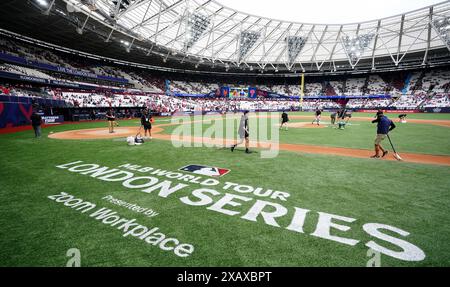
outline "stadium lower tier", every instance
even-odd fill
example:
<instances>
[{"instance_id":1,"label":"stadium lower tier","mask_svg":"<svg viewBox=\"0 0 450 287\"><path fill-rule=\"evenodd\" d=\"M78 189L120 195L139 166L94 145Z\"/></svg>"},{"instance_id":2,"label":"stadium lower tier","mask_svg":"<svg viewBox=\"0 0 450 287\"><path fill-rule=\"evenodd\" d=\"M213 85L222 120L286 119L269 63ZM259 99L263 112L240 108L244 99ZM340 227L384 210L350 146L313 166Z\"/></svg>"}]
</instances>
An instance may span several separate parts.
<instances>
[{"instance_id":1,"label":"stadium lower tier","mask_svg":"<svg viewBox=\"0 0 450 287\"><path fill-rule=\"evenodd\" d=\"M338 109L344 107L350 109L394 109L403 110L408 109L443 108L450 107L450 98L448 94L419 95L403 95L396 98L388 96L372 97L367 96L338 98L334 97L306 97L302 99L282 98L258 98L254 99L244 98L202 97L177 97L163 94L143 93L137 93L133 91L126 91L122 93L102 92L47 90L41 93L22 87L3 91L0 102L18 102L17 98L29 98L26 102L34 102L41 98L63 101L65 106L77 108L132 107L145 107L155 112L162 112L217 111L252 110L263 110L324 109Z\"/></svg>"},{"instance_id":2,"label":"stadium lower tier","mask_svg":"<svg viewBox=\"0 0 450 287\"><path fill-rule=\"evenodd\" d=\"M448 96L414 99L408 97L392 98L366 98L362 97L357 99L306 99L302 100L282 99L237 99L178 97L155 94L111 94L107 95L98 93L72 92L60 92L49 98L23 96L0 95L0 128L8 128L29 125L31 115L35 112L41 115L46 123L60 123L70 121L97 120L106 118L106 114L109 109L114 109L118 118L137 118L141 117L143 110L148 108L154 116L163 116L222 113L246 111L259 112L304 111L314 111L318 109L325 111L337 111L343 109L350 111L364 111L373 112L380 109L407 113L424 112L438 113L445 112L450 113L450 102Z\"/></svg>"}]
</instances>

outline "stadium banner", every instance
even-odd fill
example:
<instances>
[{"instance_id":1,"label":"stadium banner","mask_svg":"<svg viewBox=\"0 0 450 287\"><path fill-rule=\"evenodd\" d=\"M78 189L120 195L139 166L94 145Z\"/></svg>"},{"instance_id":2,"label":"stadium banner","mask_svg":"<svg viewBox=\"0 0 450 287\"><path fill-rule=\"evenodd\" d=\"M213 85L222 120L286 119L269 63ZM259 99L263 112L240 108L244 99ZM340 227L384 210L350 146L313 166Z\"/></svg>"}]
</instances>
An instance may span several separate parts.
<instances>
[{"instance_id":1,"label":"stadium banner","mask_svg":"<svg viewBox=\"0 0 450 287\"><path fill-rule=\"evenodd\" d=\"M44 119L45 124L60 124L64 122L64 116L60 115L58 116L42 116L43 121Z\"/></svg>"},{"instance_id":2,"label":"stadium banner","mask_svg":"<svg viewBox=\"0 0 450 287\"><path fill-rule=\"evenodd\" d=\"M285 97L276 93L270 92L268 92L267 95L268 99L269 98L275 99Z\"/></svg>"},{"instance_id":3,"label":"stadium banner","mask_svg":"<svg viewBox=\"0 0 450 287\"><path fill-rule=\"evenodd\" d=\"M8 72L0 71L0 78L8 79L13 80L28 82L38 83L46 85L51 85L60 87L71 88L81 89L88 90L92 90L97 88L98 87L94 86L79 84L75 83L56 80L49 80L32 76L29 76L12 73Z\"/></svg>"},{"instance_id":4,"label":"stadium banner","mask_svg":"<svg viewBox=\"0 0 450 287\"><path fill-rule=\"evenodd\" d=\"M23 97L12 95L0 95L0 102L5 103L20 104L35 104L43 106L62 107L66 107L67 105L65 101L63 100L59 100L40 98Z\"/></svg>"},{"instance_id":5,"label":"stadium banner","mask_svg":"<svg viewBox=\"0 0 450 287\"><path fill-rule=\"evenodd\" d=\"M228 86L223 86L225 87L221 87L220 90L220 96L223 97L227 98L230 97L230 87Z\"/></svg>"},{"instance_id":6,"label":"stadium banner","mask_svg":"<svg viewBox=\"0 0 450 287\"><path fill-rule=\"evenodd\" d=\"M37 83L48 84L49 84L49 81L45 79L40 78L31 76L27 76L18 74L1 71L0 72L0 78L3 78L7 79L24 81Z\"/></svg>"},{"instance_id":7,"label":"stadium banner","mask_svg":"<svg viewBox=\"0 0 450 287\"><path fill-rule=\"evenodd\" d=\"M92 89L95 87L82 85L75 83L66 82L55 80L50 80L50 82L49 83L53 85L65 87L74 88Z\"/></svg>"},{"instance_id":8,"label":"stadium banner","mask_svg":"<svg viewBox=\"0 0 450 287\"><path fill-rule=\"evenodd\" d=\"M428 108L425 108L425 112L428 113L450 113L450 107L432 107Z\"/></svg>"},{"instance_id":9,"label":"stadium banner","mask_svg":"<svg viewBox=\"0 0 450 287\"><path fill-rule=\"evenodd\" d=\"M341 96L335 95L337 96L312 96L304 97L304 99L305 101L310 100L341 100L360 99L390 99L392 98L391 95L379 95L359 96Z\"/></svg>"},{"instance_id":10,"label":"stadium banner","mask_svg":"<svg viewBox=\"0 0 450 287\"><path fill-rule=\"evenodd\" d=\"M423 111L419 110L387 110L383 109L383 112L386 113L402 113L409 114L416 113L420 113ZM360 110L356 110L356 112L365 113L376 113L380 110L374 109L358 109Z\"/></svg>"},{"instance_id":11,"label":"stadium banner","mask_svg":"<svg viewBox=\"0 0 450 287\"><path fill-rule=\"evenodd\" d=\"M184 97L201 98L205 98L210 97L210 94L186 94L178 93L174 93L173 96L178 97Z\"/></svg>"},{"instance_id":12,"label":"stadium banner","mask_svg":"<svg viewBox=\"0 0 450 287\"><path fill-rule=\"evenodd\" d=\"M8 128L26 125L30 124L30 119L33 109L31 104L13 103L4 103L0 102L0 128Z\"/></svg>"},{"instance_id":13,"label":"stadium banner","mask_svg":"<svg viewBox=\"0 0 450 287\"><path fill-rule=\"evenodd\" d=\"M37 61L27 60L27 59L0 52L0 60L10 63L17 64L34 68L51 71L69 74L73 75L98 79L123 83L128 83L127 79L118 78L107 76L98 75L87 71L68 68L59 66L55 66L43 63Z\"/></svg>"},{"instance_id":14,"label":"stadium banner","mask_svg":"<svg viewBox=\"0 0 450 287\"><path fill-rule=\"evenodd\" d=\"M257 88L255 87L249 87L248 90L248 97L252 99L256 99L257 97Z\"/></svg>"}]
</instances>

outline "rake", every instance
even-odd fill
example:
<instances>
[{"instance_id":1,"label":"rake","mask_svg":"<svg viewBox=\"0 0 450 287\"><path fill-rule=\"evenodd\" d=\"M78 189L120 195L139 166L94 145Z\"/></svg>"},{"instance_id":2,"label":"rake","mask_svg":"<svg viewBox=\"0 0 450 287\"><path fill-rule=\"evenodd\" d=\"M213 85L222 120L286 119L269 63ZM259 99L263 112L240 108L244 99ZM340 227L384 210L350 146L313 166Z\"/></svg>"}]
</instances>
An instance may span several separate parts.
<instances>
[{"instance_id":1,"label":"rake","mask_svg":"<svg viewBox=\"0 0 450 287\"><path fill-rule=\"evenodd\" d=\"M138 132L135 137L135 138L139 135L141 134L142 126L141 124L138 131Z\"/></svg>"},{"instance_id":2,"label":"rake","mask_svg":"<svg viewBox=\"0 0 450 287\"><path fill-rule=\"evenodd\" d=\"M389 133L387 136L391 146L394 152L394 158L398 160L398 161L402 161L403 160L402 158L396 151L389 135Z\"/></svg>"}]
</instances>

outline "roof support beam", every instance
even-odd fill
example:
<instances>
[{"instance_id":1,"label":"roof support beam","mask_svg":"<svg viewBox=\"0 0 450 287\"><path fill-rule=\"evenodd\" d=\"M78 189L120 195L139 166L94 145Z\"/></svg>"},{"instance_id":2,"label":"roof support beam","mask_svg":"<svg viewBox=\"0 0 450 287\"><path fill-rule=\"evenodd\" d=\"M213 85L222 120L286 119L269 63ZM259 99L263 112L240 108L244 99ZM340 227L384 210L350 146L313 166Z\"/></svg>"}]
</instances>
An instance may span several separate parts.
<instances>
[{"instance_id":1,"label":"roof support beam","mask_svg":"<svg viewBox=\"0 0 450 287\"><path fill-rule=\"evenodd\" d=\"M331 62L332 59L336 48L338 43L339 43L339 40L342 33L343 27L343 25L341 25L337 36L336 38L336 42L333 46L332 51L330 53L329 61ZM333 64L334 66L334 61Z\"/></svg>"},{"instance_id":2,"label":"roof support beam","mask_svg":"<svg viewBox=\"0 0 450 287\"><path fill-rule=\"evenodd\" d=\"M397 55L395 65L397 66L399 63L401 48L402 41L403 37L404 28L405 14L403 14L401 18L401 24L400 28L399 39L397 51Z\"/></svg>"},{"instance_id":3,"label":"roof support beam","mask_svg":"<svg viewBox=\"0 0 450 287\"><path fill-rule=\"evenodd\" d=\"M111 29L111 31L108 36L106 40L105 38L105 42L108 43L109 42L112 35L115 30L116 29Z\"/></svg>"},{"instance_id":4,"label":"roof support beam","mask_svg":"<svg viewBox=\"0 0 450 287\"><path fill-rule=\"evenodd\" d=\"M122 0L117 0L117 1L113 14L114 17L112 17L116 20L117 20L117 16L119 12L120 6L122 4Z\"/></svg>"},{"instance_id":5,"label":"roof support beam","mask_svg":"<svg viewBox=\"0 0 450 287\"><path fill-rule=\"evenodd\" d=\"M427 46L425 52L425 54L423 60L422 65L426 65L426 64L428 60L428 56L430 48L431 42L432 25L433 17L433 7L430 7L429 16L428 29L427 42Z\"/></svg>"},{"instance_id":6,"label":"roof support beam","mask_svg":"<svg viewBox=\"0 0 450 287\"><path fill-rule=\"evenodd\" d=\"M163 4L162 0L160 3L160 4L158 16L157 20L156 33L158 32L159 28L160 21L162 8ZM154 41L152 42L157 43L157 34L155 34L154 39Z\"/></svg>"},{"instance_id":7,"label":"roof support beam","mask_svg":"<svg viewBox=\"0 0 450 287\"><path fill-rule=\"evenodd\" d=\"M269 37L280 27L282 23L280 22L277 27L270 32L269 35L266 35L267 26L271 24L272 23L272 19L270 22L265 25L264 32L264 36L262 40L263 41L260 41L258 45L251 50L244 58L245 59L241 59L241 62L244 62L244 60L252 55L266 40ZM230 57L232 59L238 52L238 48Z\"/></svg>"},{"instance_id":8,"label":"roof support beam","mask_svg":"<svg viewBox=\"0 0 450 287\"><path fill-rule=\"evenodd\" d=\"M51 10L52 9L55 2L55 0L52 0L52 1L47 9L44 11L43 12L44 15L49 15Z\"/></svg>"},{"instance_id":9,"label":"roof support beam","mask_svg":"<svg viewBox=\"0 0 450 287\"><path fill-rule=\"evenodd\" d=\"M278 63L280 60L282 56L285 52L287 48L287 47L285 44L284 47L278 56L275 62ZM304 26L303 23L297 30L295 34L294 35L294 36L298 36L302 30ZM311 28L310 33L313 31L315 26L312 26L312 30ZM285 62L286 66L288 64L287 61Z\"/></svg>"},{"instance_id":10,"label":"roof support beam","mask_svg":"<svg viewBox=\"0 0 450 287\"><path fill-rule=\"evenodd\" d=\"M208 35L208 39L206 45L208 46L212 38L212 41L214 41L214 37L215 21L214 17L217 15L215 14L211 17L213 17L213 21L212 19L213 24L210 29ZM211 58L214 54L213 45L211 48ZM206 51L205 49L202 54L201 52L201 57L203 57Z\"/></svg>"},{"instance_id":11,"label":"roof support beam","mask_svg":"<svg viewBox=\"0 0 450 287\"><path fill-rule=\"evenodd\" d=\"M316 60L315 59L316 55L319 49L322 44L324 37L327 32L328 28L328 24L323 31L320 39L319 42L318 42L311 59L311 62Z\"/></svg>"},{"instance_id":12,"label":"roof support beam","mask_svg":"<svg viewBox=\"0 0 450 287\"><path fill-rule=\"evenodd\" d=\"M377 25L377 29L375 35L374 43L372 53L372 70L375 70L375 58L376 50L378 42L379 33L381 26L381 20L379 20Z\"/></svg>"},{"instance_id":13,"label":"roof support beam","mask_svg":"<svg viewBox=\"0 0 450 287\"><path fill-rule=\"evenodd\" d=\"M144 26L149 22L156 18L160 18L162 13L163 14L171 11L185 1L186 0L179 0L166 8L163 10L161 9L159 10L160 12L154 15L143 21L139 24L131 28L131 30L134 30L135 28ZM164 6L163 1L160 0L160 7Z\"/></svg>"},{"instance_id":14,"label":"roof support beam","mask_svg":"<svg viewBox=\"0 0 450 287\"><path fill-rule=\"evenodd\" d=\"M246 58L250 57L258 48L266 42L267 38L270 38L273 33L278 30L278 29L282 24L282 22L280 22L267 36L265 31L263 40L246 56L244 57ZM265 29L267 29L267 26L273 21L271 21L267 24ZM263 54L266 55L266 53Z\"/></svg>"},{"instance_id":15,"label":"roof support beam","mask_svg":"<svg viewBox=\"0 0 450 287\"><path fill-rule=\"evenodd\" d=\"M279 37L272 45L263 56L262 58L261 56L260 62L261 62L266 59L267 55L270 54L273 49L276 45L280 43L280 42L286 35L290 30L293 25L293 23L290 23L290 25L288 27ZM303 27L303 24L302 25Z\"/></svg>"},{"instance_id":16,"label":"roof support beam","mask_svg":"<svg viewBox=\"0 0 450 287\"><path fill-rule=\"evenodd\" d=\"M168 29L170 29L184 21L187 15L188 14L184 13L183 16L178 19L170 24L161 29L156 33L155 33L148 38L154 37L155 34L158 35L162 33ZM204 6L210 2L209 0L208 2L206 2L201 6L197 7L194 11L198 11L199 9L204 7ZM222 7L214 13L214 16L225 8ZM174 39L177 40L179 39ZM169 43L171 43L170 41ZM184 36L184 33L183 34Z\"/></svg>"},{"instance_id":17,"label":"roof support beam","mask_svg":"<svg viewBox=\"0 0 450 287\"><path fill-rule=\"evenodd\" d=\"M150 2L149 7L151 4L152 0L136 0L125 10L118 13L117 16L119 18L124 14L133 10L141 6Z\"/></svg>"},{"instance_id":18,"label":"roof support beam","mask_svg":"<svg viewBox=\"0 0 450 287\"><path fill-rule=\"evenodd\" d=\"M251 16L248 16L246 17L238 23L234 25L228 30L221 35L216 39L200 51L199 54L203 53L203 52L219 41L226 36L231 32L241 25L241 23L247 20ZM229 19L224 19L220 24L216 26L216 28L229 21ZM236 12L232 14L232 19L238 13ZM216 56L221 50L222 52L223 48L216 52ZM224 47L230 44L232 43L227 43Z\"/></svg>"},{"instance_id":19,"label":"roof support beam","mask_svg":"<svg viewBox=\"0 0 450 287\"><path fill-rule=\"evenodd\" d=\"M168 45L169 45L178 40L179 40L179 38L184 36L186 31L185 31L167 43L165 44ZM233 18L234 18L235 15L237 15L237 12L233 13L230 17L232 18L230 19L226 19L224 20L216 26L216 28L221 26L222 25L226 23Z\"/></svg>"}]
</instances>

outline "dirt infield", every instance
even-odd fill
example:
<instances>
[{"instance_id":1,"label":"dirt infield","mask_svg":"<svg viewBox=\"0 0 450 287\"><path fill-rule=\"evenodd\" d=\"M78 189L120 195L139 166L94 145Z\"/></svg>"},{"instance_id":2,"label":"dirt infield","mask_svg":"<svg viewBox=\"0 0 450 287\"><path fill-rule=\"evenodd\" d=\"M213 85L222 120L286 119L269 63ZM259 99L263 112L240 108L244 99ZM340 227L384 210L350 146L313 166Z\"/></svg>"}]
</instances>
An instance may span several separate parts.
<instances>
[{"instance_id":1,"label":"dirt infield","mask_svg":"<svg viewBox=\"0 0 450 287\"><path fill-rule=\"evenodd\" d=\"M114 133L109 133L108 128L85 129L81 130L75 130L56 133L51 134L47 137L55 139L65 139L82 140L101 139L118 138L132 136L136 136L140 128L134 127L114 127ZM152 132L157 133L162 132L163 129L157 126L153 127Z\"/></svg>"},{"instance_id":2,"label":"dirt infield","mask_svg":"<svg viewBox=\"0 0 450 287\"><path fill-rule=\"evenodd\" d=\"M368 158L373 154L372 150L331 147L314 145L294 144L281 144L277 145L272 143L264 142L252 142L250 146L264 148L270 147L274 149L303 153L341 156L357 158ZM110 134L107 128L88 129L68 131L58 133L50 134L49 138L57 139L74 140L106 139L121 138L131 136L135 136L140 129L136 127L119 127L115 129L115 133ZM409 153L400 153L405 162L450 166L450 156L442 156L421 154ZM199 137L192 137L183 139L177 139L177 141L192 143L214 144L221 146L229 146L231 141L224 139L218 139L212 140ZM153 138L162 140L171 141L173 140L172 136L167 134L162 134L163 128L174 125L169 123L169 124L154 125L152 131ZM450 121L414 120L418 123L429 124L436 124L440 125L445 124L444 126L450 127ZM299 119L311 119L311 117L297 116L293 116L290 118ZM384 160L394 161L393 155L388 155ZM353 118L356 120L366 121L372 118ZM306 126L303 124L298 127L303 127L314 126L310 124ZM413 123L413 120L408 121Z\"/></svg>"},{"instance_id":3,"label":"dirt infield","mask_svg":"<svg viewBox=\"0 0 450 287\"><path fill-rule=\"evenodd\" d=\"M446 120L434 120L414 119L408 119L407 122L410 123L419 124L438 125L436 126L450 127L450 121ZM373 120L374 120L374 118L368 117L353 117L349 120L352 121L360 121L369 122ZM291 116L292 119L308 119L308 120L312 119L312 117L304 116ZM394 122L398 122L396 121L394 120ZM323 116L322 119L324 118Z\"/></svg>"},{"instance_id":4,"label":"dirt infield","mask_svg":"<svg viewBox=\"0 0 450 287\"><path fill-rule=\"evenodd\" d=\"M304 128L311 129L324 128L329 127L326 125L322 125L322 124L318 126L317 124L312 124L308 122L290 122L289 124L288 122L288 127L291 128Z\"/></svg>"}]
</instances>

